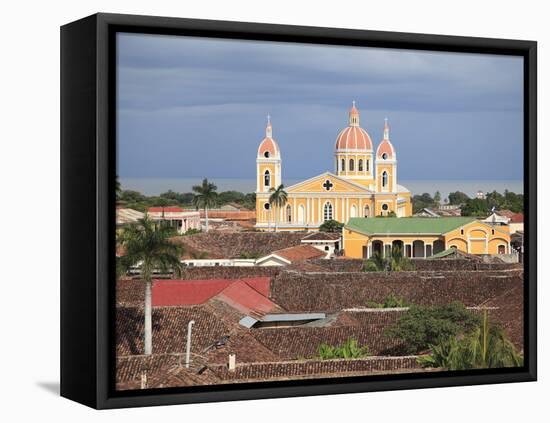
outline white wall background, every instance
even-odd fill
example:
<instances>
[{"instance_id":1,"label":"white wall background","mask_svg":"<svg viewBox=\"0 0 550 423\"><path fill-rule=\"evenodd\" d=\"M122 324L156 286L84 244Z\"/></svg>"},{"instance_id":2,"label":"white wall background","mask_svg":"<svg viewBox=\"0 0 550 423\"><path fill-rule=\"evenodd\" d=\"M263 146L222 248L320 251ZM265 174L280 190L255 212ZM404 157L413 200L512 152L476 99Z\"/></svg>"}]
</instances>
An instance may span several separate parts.
<instances>
[{"instance_id":1,"label":"white wall background","mask_svg":"<svg viewBox=\"0 0 550 423\"><path fill-rule=\"evenodd\" d=\"M543 1L471 1L449 2L420 0L320 2L215 0L191 2L158 0L90 1L20 1L3 2L1 32L1 76L0 164L2 195L0 244L2 261L0 379L0 413L3 421L52 421L59 418L84 422L100 418L106 421L225 421L283 422L304 421L332 422L350 419L354 421L459 422L490 421L543 421L543 410L548 418L548 366L544 354L548 354L548 338L542 332L549 324L548 271L541 267L539 281L539 383L530 383L286 399L96 412L57 396L59 340L58 330L59 290L59 26L98 11L350 28L537 40L539 44L539 191L540 211L549 210L550 202L545 184L550 182L550 166L542 166L549 153L550 65L548 15ZM550 239L547 215L540 214L539 237ZM539 242L541 259L550 253L549 247Z\"/></svg>"}]
</instances>

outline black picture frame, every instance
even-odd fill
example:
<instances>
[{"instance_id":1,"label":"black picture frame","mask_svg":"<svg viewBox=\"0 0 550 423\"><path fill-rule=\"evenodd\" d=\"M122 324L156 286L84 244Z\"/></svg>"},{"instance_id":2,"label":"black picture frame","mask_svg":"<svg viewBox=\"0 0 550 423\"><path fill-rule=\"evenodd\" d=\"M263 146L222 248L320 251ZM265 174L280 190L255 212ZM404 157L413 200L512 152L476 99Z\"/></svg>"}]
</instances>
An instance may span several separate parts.
<instances>
[{"instance_id":1,"label":"black picture frame","mask_svg":"<svg viewBox=\"0 0 550 423\"><path fill-rule=\"evenodd\" d=\"M536 318L537 260L536 142L537 138L537 43L526 41L296 26L127 15L99 13L61 27L61 395L97 409L329 394L530 381L537 378ZM156 34L187 35L226 38L442 51L514 55L524 57L524 174L526 251L524 256L525 270L524 314L525 364L522 368L457 372L428 373L273 382L116 392L114 388L114 284L110 275L114 275L115 193L115 34L120 31Z\"/></svg>"}]
</instances>

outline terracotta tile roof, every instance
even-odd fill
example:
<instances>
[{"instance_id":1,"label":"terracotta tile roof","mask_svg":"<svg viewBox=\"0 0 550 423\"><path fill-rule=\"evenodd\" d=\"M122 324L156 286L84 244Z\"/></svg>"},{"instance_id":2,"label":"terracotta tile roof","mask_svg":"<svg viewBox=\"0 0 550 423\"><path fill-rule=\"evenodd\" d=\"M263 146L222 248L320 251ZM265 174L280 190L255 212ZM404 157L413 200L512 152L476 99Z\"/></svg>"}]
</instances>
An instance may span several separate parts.
<instances>
[{"instance_id":1,"label":"terracotta tile roof","mask_svg":"<svg viewBox=\"0 0 550 423\"><path fill-rule=\"evenodd\" d=\"M515 214L515 213L509 210L505 209L504 210L500 210L496 211L496 215L497 214L500 216L509 217L507 218L512 218Z\"/></svg>"},{"instance_id":2,"label":"terracotta tile roof","mask_svg":"<svg viewBox=\"0 0 550 423\"><path fill-rule=\"evenodd\" d=\"M517 213L512 216L510 220L510 223L523 223L524 221L524 215L521 213Z\"/></svg>"},{"instance_id":3,"label":"terracotta tile roof","mask_svg":"<svg viewBox=\"0 0 550 423\"><path fill-rule=\"evenodd\" d=\"M153 306L170 306L197 305L202 304L215 297L219 298L230 303L241 310L262 310L266 307L270 310L276 306L268 300L270 281L270 277L260 277L256 278L228 279L194 280L155 280L153 284Z\"/></svg>"},{"instance_id":4,"label":"terracotta tile roof","mask_svg":"<svg viewBox=\"0 0 550 423\"><path fill-rule=\"evenodd\" d=\"M304 244L301 245L287 248L280 250L274 251L273 253L288 260L292 262L299 261L316 258L325 257L326 253L310 245Z\"/></svg>"},{"instance_id":5,"label":"terracotta tile roof","mask_svg":"<svg viewBox=\"0 0 550 423\"><path fill-rule=\"evenodd\" d=\"M268 313L281 310L279 307L265 296L253 288L243 280L231 284L217 295L215 298L224 302L244 314L255 316L261 316Z\"/></svg>"},{"instance_id":6,"label":"terracotta tile roof","mask_svg":"<svg viewBox=\"0 0 550 423\"><path fill-rule=\"evenodd\" d=\"M332 232L324 232L318 231L320 232L314 232L306 236L301 240L304 241L304 240L311 241L324 241L328 240L333 241L337 240L341 238L341 234L340 233Z\"/></svg>"},{"instance_id":7,"label":"terracotta tile roof","mask_svg":"<svg viewBox=\"0 0 550 423\"><path fill-rule=\"evenodd\" d=\"M166 207L150 207L147 212L156 213L163 213L161 212L169 213L173 213L184 212L183 208L173 206L170 206Z\"/></svg>"}]
</instances>

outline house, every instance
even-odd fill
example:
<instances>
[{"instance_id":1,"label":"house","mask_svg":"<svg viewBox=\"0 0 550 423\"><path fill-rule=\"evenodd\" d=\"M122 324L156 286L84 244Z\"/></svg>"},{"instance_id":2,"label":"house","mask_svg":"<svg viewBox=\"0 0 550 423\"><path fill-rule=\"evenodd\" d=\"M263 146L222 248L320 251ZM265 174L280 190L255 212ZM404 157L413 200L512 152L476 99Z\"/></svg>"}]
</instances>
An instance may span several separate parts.
<instances>
[{"instance_id":1,"label":"house","mask_svg":"<svg viewBox=\"0 0 550 423\"><path fill-rule=\"evenodd\" d=\"M510 220L510 217L505 216L507 215L502 215L498 212L493 212L492 214L485 219L481 221L492 225L508 225Z\"/></svg>"},{"instance_id":2,"label":"house","mask_svg":"<svg viewBox=\"0 0 550 423\"><path fill-rule=\"evenodd\" d=\"M301 245L287 248L275 251L268 255L257 260L255 265L262 266L285 266L294 263L312 259L326 258L327 253L309 244L303 244Z\"/></svg>"},{"instance_id":3,"label":"house","mask_svg":"<svg viewBox=\"0 0 550 423\"><path fill-rule=\"evenodd\" d=\"M200 217L200 213L196 211L185 210L179 207L171 206L166 207L150 207L148 210L148 214L152 219L166 221L176 229L179 234L182 234L191 229L201 230Z\"/></svg>"},{"instance_id":4,"label":"house","mask_svg":"<svg viewBox=\"0 0 550 423\"><path fill-rule=\"evenodd\" d=\"M301 240L301 243L313 246L326 254L325 258L329 258L334 256L336 252L340 249L341 243L341 234L339 233L323 232L314 232L308 235Z\"/></svg>"},{"instance_id":5,"label":"house","mask_svg":"<svg viewBox=\"0 0 550 423\"><path fill-rule=\"evenodd\" d=\"M450 217L435 219L412 217L410 218L360 218L350 219L343 229L343 244L345 257L358 258L369 258L376 253L385 256L390 255L393 247L399 247L406 257L429 257L450 248L456 248L466 253L479 255L490 254L510 254L510 234L508 226L493 226L470 217Z\"/></svg>"},{"instance_id":6,"label":"house","mask_svg":"<svg viewBox=\"0 0 550 423\"><path fill-rule=\"evenodd\" d=\"M511 218L509 224L510 229L510 233L515 233L519 231L523 232L524 230L524 215L521 213L515 213Z\"/></svg>"},{"instance_id":7,"label":"house","mask_svg":"<svg viewBox=\"0 0 550 423\"><path fill-rule=\"evenodd\" d=\"M129 224L135 223L144 217L144 213L130 208L116 207L116 223L117 227L122 226Z\"/></svg>"},{"instance_id":8,"label":"house","mask_svg":"<svg viewBox=\"0 0 550 423\"><path fill-rule=\"evenodd\" d=\"M413 217L421 217L432 218L436 218L440 217L439 214L428 208L423 208L418 212L413 215Z\"/></svg>"}]
</instances>

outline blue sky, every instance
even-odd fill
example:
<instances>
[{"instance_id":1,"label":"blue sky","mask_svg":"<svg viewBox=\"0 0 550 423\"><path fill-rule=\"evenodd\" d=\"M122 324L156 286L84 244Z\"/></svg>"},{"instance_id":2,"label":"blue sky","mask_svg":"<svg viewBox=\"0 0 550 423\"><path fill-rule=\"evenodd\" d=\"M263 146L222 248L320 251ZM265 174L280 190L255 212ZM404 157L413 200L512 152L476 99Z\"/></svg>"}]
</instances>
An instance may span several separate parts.
<instances>
[{"instance_id":1,"label":"blue sky","mask_svg":"<svg viewBox=\"0 0 550 423\"><path fill-rule=\"evenodd\" d=\"M397 151L399 179L522 179L523 167L523 63L521 58L505 56L263 42L133 34L118 34L117 114L118 174L123 178L255 178L257 148L265 133L266 115L271 114L274 137L281 147L283 179L307 178L332 169L334 141L339 131L347 125L349 108L354 99L361 112L361 126L368 132L376 147L382 138L383 120L388 117L391 128L390 138Z\"/></svg>"}]
</instances>

